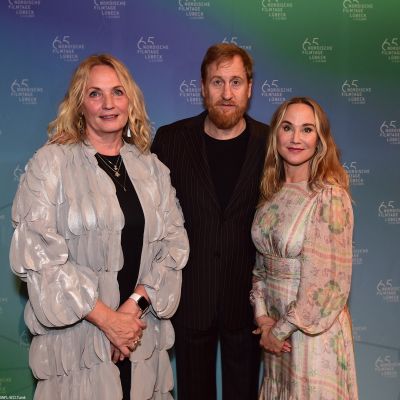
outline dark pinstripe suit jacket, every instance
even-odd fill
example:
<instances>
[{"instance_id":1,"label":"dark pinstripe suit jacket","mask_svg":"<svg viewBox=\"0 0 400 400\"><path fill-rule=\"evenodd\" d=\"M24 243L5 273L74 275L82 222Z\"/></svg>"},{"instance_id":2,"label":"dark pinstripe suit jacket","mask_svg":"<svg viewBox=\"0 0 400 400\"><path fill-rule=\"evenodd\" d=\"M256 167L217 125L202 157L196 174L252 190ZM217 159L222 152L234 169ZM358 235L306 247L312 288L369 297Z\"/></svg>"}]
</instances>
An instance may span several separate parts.
<instances>
[{"instance_id":1,"label":"dark pinstripe suit jacket","mask_svg":"<svg viewBox=\"0 0 400 400\"><path fill-rule=\"evenodd\" d=\"M252 323L252 311L249 303L252 269L255 258L255 249L251 239L251 226L259 194L259 183L264 161L268 126L245 116L250 135L244 163L235 189L226 210L221 210L214 187L207 160L204 141L204 119L208 113L204 112L195 117L178 121L172 124L159 128L151 149L171 170L171 178L184 213L186 229L189 237L190 247L189 261L183 272L183 280L181 302L172 322L194 329L206 329L217 319L225 328L236 329L248 326Z\"/></svg>"}]
</instances>

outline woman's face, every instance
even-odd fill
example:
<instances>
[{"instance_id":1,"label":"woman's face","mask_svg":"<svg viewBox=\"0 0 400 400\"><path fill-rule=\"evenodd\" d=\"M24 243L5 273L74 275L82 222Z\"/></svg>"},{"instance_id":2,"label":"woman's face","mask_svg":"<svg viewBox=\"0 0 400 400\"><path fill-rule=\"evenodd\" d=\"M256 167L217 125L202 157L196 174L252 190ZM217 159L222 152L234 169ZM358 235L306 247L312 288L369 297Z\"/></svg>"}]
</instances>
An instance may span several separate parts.
<instances>
[{"instance_id":1,"label":"woman's face","mask_svg":"<svg viewBox=\"0 0 400 400\"><path fill-rule=\"evenodd\" d=\"M102 137L105 135L122 135L123 129L127 123L128 119L128 114L129 100L123 87L115 71L112 67L104 65L97 65L91 69L84 94L84 98L82 108L86 123L86 134L89 136L94 135Z\"/></svg>"},{"instance_id":2,"label":"woman's face","mask_svg":"<svg viewBox=\"0 0 400 400\"><path fill-rule=\"evenodd\" d=\"M288 105L282 121L278 129L277 138L277 148L278 152L283 159L285 168L286 175L291 174L302 180L308 180L309 174L309 162L315 153L318 142L318 136L316 128L316 123L314 113L312 108L305 104L300 103Z\"/></svg>"}]
</instances>

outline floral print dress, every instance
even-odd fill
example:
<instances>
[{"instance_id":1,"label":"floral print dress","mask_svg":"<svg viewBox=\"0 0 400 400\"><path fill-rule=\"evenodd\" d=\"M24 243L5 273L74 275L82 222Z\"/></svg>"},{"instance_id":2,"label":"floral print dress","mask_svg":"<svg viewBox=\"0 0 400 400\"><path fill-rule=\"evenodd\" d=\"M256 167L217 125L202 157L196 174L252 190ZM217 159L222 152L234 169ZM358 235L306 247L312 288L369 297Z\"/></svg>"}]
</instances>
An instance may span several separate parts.
<instances>
[{"instance_id":1,"label":"floral print dress","mask_svg":"<svg viewBox=\"0 0 400 400\"><path fill-rule=\"evenodd\" d=\"M268 202L258 209L253 222L252 237L258 251L253 274L253 284L251 299L256 317L267 315L278 321L271 331L278 339L291 341L292 352L280 355L264 352L264 376L259 398L263 400L358 400L350 314L346 306L351 285L353 216L350 198L342 188L328 185L316 192L310 192L306 182L287 184Z\"/></svg>"}]
</instances>

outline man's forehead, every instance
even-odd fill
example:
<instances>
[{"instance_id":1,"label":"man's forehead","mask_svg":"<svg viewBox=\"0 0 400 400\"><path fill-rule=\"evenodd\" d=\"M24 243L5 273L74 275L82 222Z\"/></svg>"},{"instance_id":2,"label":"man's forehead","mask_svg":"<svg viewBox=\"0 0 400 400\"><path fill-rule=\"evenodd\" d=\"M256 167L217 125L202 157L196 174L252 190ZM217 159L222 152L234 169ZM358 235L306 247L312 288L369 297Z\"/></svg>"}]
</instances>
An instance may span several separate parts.
<instances>
[{"instance_id":1,"label":"man's forehead","mask_svg":"<svg viewBox=\"0 0 400 400\"><path fill-rule=\"evenodd\" d=\"M242 60L240 56L233 56L235 57L227 58L222 58L213 62L208 65L207 70L207 74L208 76L211 71L214 75L216 71L220 72L223 72L223 70L232 67L234 64L235 70L235 75L246 75L246 71Z\"/></svg>"}]
</instances>

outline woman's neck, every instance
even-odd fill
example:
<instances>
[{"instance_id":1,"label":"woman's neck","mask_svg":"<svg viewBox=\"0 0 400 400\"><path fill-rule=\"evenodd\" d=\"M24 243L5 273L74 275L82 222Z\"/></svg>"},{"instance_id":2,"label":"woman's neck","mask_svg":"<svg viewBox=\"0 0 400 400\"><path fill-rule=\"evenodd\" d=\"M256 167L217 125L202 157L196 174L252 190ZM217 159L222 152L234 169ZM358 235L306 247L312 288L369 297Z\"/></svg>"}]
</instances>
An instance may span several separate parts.
<instances>
[{"instance_id":1,"label":"woman's neck","mask_svg":"<svg viewBox=\"0 0 400 400\"><path fill-rule=\"evenodd\" d=\"M120 134L112 135L114 134L109 134L102 136L97 135L88 133L87 137L90 143L95 149L99 153L105 155L118 155L123 144L122 136Z\"/></svg>"}]
</instances>

